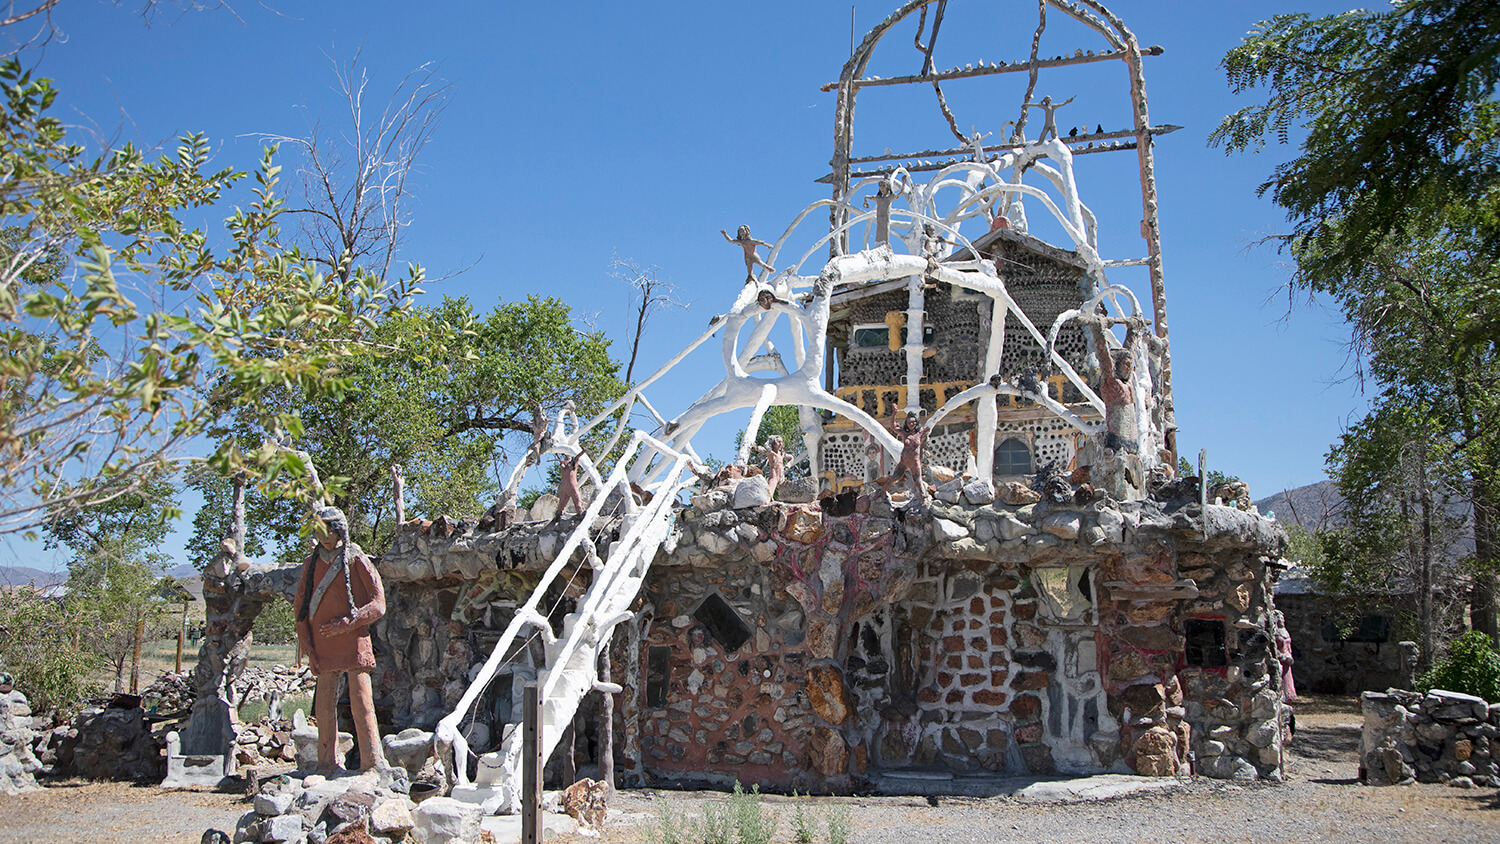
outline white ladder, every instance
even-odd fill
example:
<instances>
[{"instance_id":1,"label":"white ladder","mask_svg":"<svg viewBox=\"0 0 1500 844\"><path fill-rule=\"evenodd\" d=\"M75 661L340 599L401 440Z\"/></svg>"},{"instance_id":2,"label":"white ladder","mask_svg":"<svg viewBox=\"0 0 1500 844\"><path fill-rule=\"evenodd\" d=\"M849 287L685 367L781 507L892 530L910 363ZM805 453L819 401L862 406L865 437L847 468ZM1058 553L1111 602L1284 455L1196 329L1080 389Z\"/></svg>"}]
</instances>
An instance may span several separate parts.
<instances>
[{"instance_id":1,"label":"white ladder","mask_svg":"<svg viewBox=\"0 0 1500 844\"><path fill-rule=\"evenodd\" d=\"M537 671L542 707L540 738L543 759L553 751L585 695L596 689L608 693L620 692L620 686L598 680L597 659L600 648L607 645L614 626L633 617L629 609L657 552L672 535L675 517L673 505L680 491L698 481L690 472L683 476L691 457L637 430L625 451L627 458L643 445L650 447L638 460L650 459L650 449L673 460L668 470L650 490L653 495L649 503L634 513L626 467L630 461L622 456L525 604L517 612L452 713L440 721L436 730L437 756L448 770L454 798L481 805L487 814L519 812L520 806L520 766L523 733L518 724L507 730L498 750L479 755L476 775L471 782L468 776L469 745L459 726L503 666L506 654L526 627L534 627L545 643L545 664ZM574 611L566 616L561 637L556 635L538 604L584 542L585 553L594 570L594 580ZM626 508L625 531L601 563L592 551L592 529L612 491L617 489Z\"/></svg>"}]
</instances>

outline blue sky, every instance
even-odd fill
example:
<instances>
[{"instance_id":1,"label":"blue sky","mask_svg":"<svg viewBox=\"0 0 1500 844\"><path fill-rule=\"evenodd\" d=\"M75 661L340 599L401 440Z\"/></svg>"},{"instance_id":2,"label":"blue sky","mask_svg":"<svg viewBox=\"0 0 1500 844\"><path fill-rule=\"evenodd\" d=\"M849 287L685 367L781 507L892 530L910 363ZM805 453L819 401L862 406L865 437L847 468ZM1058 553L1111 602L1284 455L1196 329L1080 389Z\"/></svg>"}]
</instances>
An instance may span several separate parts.
<instances>
[{"instance_id":1,"label":"blue sky","mask_svg":"<svg viewBox=\"0 0 1500 844\"><path fill-rule=\"evenodd\" d=\"M253 168L265 135L302 135L314 119L339 120L333 65L360 52L376 104L411 69L431 61L454 87L450 104L416 174L414 216L401 257L424 265L434 277L463 270L427 295L465 295L480 309L535 293L563 297L580 320L608 331L623 359L628 290L608 275L614 255L656 267L692 307L656 316L641 354L645 372L667 359L731 302L742 278L738 253L717 234L745 222L769 241L807 204L824 196L835 100L818 86L836 79L850 48L850 4L842 2L452 3L333 2L260 6L159 16L147 27L133 10L98 0L65 0L55 17L63 34L30 60L61 89L59 104L68 121L114 140L164 148L181 132L202 131L213 140L216 165ZM1332 13L1348 3L1119 0L1108 4L1146 45L1161 44L1166 54L1145 63L1152 121L1186 127L1158 141L1157 165L1180 444L1185 454L1207 447L1212 465L1243 476L1256 498L1323 479L1323 454L1344 423L1365 407L1355 385L1335 382L1345 364L1343 324L1316 306L1287 309L1283 259L1255 241L1287 227L1281 214L1254 190L1289 149L1231 158L1205 145L1207 134L1236 104L1216 63L1257 20L1282 12ZM1033 3L962 0L951 5L939 45L938 65L1024 58L1036 17ZM1144 255L1131 153L1091 156L1079 169L1083 196L1099 213L1107 258ZM1108 72L1074 70L1045 77L1038 94L1077 98L1058 123L1126 128L1123 72L1110 62ZM947 144L930 100L879 102L862 96L855 143L864 149ZM954 84L949 95L960 121L989 132L1014 115L1016 99ZM664 410L678 411L716 380L717 353L711 349L652 398ZM871 72L886 76L916 72L920 59L907 39L889 38ZM1054 19L1041 52L1103 45ZM48 566L39 545L12 545L0 563ZM854 25L860 35L898 3L858 3ZM711 428L695 442L700 452L728 456L737 417L714 443Z\"/></svg>"}]
</instances>

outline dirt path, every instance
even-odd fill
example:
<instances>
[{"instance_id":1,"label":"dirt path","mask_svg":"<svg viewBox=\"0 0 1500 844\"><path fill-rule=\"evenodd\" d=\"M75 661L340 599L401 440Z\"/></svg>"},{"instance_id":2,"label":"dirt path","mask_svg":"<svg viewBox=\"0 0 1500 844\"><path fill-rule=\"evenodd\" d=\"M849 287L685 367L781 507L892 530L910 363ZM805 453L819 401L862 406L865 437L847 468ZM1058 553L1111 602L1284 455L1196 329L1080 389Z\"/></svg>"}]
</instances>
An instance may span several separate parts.
<instances>
[{"instance_id":1,"label":"dirt path","mask_svg":"<svg viewBox=\"0 0 1500 844\"><path fill-rule=\"evenodd\" d=\"M1378 841L1427 842L1500 842L1500 802L1494 789L1459 790L1440 785L1370 788L1357 784L1358 715L1351 700L1310 699L1298 706L1298 736L1289 754L1287 783L1242 785L1203 779L1188 781L1181 790L1091 803L1041 804L1012 799L941 798L935 808L921 797L800 798L808 814L824 818L838 804L852 807L852 841L861 844L914 844L918 842L1115 842L1182 841L1323 844ZM0 842L67 842L74 844L157 842L196 844L207 827L229 830L248 808L240 794L165 792L151 786L70 782L33 794L0 798ZM626 817L612 823L603 840L615 844L646 841L663 804L680 813L700 814L704 803L724 797L716 793L633 790L620 793L613 808ZM768 797L765 802L780 814L778 841L791 841L791 821L796 804L787 798ZM601 839L549 835L547 841L596 842Z\"/></svg>"}]
</instances>

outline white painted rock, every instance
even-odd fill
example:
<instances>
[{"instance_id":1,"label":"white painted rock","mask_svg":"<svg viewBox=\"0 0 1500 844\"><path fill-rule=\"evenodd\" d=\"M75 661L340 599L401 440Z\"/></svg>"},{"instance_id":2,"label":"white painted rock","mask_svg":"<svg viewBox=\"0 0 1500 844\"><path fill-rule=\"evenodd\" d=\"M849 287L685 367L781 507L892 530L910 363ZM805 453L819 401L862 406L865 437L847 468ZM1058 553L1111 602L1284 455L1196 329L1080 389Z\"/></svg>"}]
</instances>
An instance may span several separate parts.
<instances>
[{"instance_id":1,"label":"white painted rock","mask_svg":"<svg viewBox=\"0 0 1500 844\"><path fill-rule=\"evenodd\" d=\"M933 529L936 540L940 542L952 542L969 536L967 531L961 524L942 518L934 518L933 523Z\"/></svg>"},{"instance_id":2,"label":"white painted rock","mask_svg":"<svg viewBox=\"0 0 1500 844\"><path fill-rule=\"evenodd\" d=\"M558 512L558 497L550 492L538 496L529 511L530 521L549 521Z\"/></svg>"},{"instance_id":3,"label":"white painted rock","mask_svg":"<svg viewBox=\"0 0 1500 844\"><path fill-rule=\"evenodd\" d=\"M479 806L444 797L435 797L427 800L420 804L412 814L415 837L418 844L477 844L480 839L483 811Z\"/></svg>"},{"instance_id":4,"label":"white painted rock","mask_svg":"<svg viewBox=\"0 0 1500 844\"><path fill-rule=\"evenodd\" d=\"M755 476L739 480L733 491L732 508L739 509L769 504L771 499L768 487L763 476Z\"/></svg>"}]
</instances>

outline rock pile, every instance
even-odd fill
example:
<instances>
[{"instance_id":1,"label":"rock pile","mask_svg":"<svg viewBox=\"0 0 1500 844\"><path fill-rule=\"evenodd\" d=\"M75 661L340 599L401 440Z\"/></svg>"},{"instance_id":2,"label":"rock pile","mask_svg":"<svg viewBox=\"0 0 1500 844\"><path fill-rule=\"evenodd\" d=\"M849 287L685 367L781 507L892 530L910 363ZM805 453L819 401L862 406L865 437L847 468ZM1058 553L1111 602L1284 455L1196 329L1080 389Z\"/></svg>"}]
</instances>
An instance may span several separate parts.
<instances>
[{"instance_id":1,"label":"rock pile","mask_svg":"<svg viewBox=\"0 0 1500 844\"><path fill-rule=\"evenodd\" d=\"M1373 785L1445 782L1456 787L1500 786L1500 757L1495 739L1500 732L1500 703L1490 704L1476 696L1434 689L1425 695L1416 692L1388 689L1385 693L1363 692L1361 705L1365 717L1361 741L1361 780Z\"/></svg>"},{"instance_id":2,"label":"rock pile","mask_svg":"<svg viewBox=\"0 0 1500 844\"><path fill-rule=\"evenodd\" d=\"M273 778L262 783L254 798L253 810L241 817L234 834L234 842L270 842L296 844L318 841L330 844L387 844L412 840L423 842L446 842L462 840L453 836L434 837L415 832L424 819L423 812L407 795L409 783L403 772L386 770L332 778L314 774L299 778L294 774ZM473 841L478 842L478 807L471 807L475 816Z\"/></svg>"},{"instance_id":3,"label":"rock pile","mask_svg":"<svg viewBox=\"0 0 1500 844\"><path fill-rule=\"evenodd\" d=\"M299 695L310 695L316 687L316 677L309 666L288 667L283 665L276 665L270 670L258 667L248 667L232 681L233 700L242 702L251 700L268 699L274 695L282 698Z\"/></svg>"},{"instance_id":4,"label":"rock pile","mask_svg":"<svg viewBox=\"0 0 1500 844\"><path fill-rule=\"evenodd\" d=\"M55 770L94 780L145 780L160 781L167 773L162 751L165 747L165 734L155 735L146 718L146 712L133 696L121 696L137 705L90 706L79 713L61 734L56 757Z\"/></svg>"},{"instance_id":5,"label":"rock pile","mask_svg":"<svg viewBox=\"0 0 1500 844\"><path fill-rule=\"evenodd\" d=\"M34 734L31 729L31 710L25 695L14 689L8 674L0 674L0 794L11 795L38 789L34 776L43 767L30 749Z\"/></svg>"}]
</instances>

